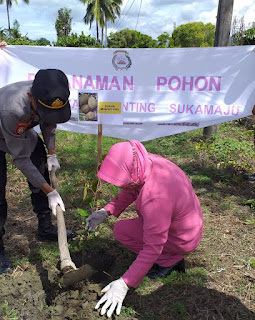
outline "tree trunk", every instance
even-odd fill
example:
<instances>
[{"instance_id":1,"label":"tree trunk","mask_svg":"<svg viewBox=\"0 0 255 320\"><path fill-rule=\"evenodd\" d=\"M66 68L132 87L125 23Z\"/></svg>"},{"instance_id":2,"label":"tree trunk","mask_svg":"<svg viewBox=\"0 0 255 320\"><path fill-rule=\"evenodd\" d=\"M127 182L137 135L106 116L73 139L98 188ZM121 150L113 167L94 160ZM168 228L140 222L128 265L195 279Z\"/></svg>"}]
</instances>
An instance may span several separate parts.
<instances>
[{"instance_id":1,"label":"tree trunk","mask_svg":"<svg viewBox=\"0 0 255 320\"><path fill-rule=\"evenodd\" d=\"M11 39L11 31L10 24L9 9L9 4L8 0L6 0L6 6L7 12L8 24L9 36Z\"/></svg>"},{"instance_id":2,"label":"tree trunk","mask_svg":"<svg viewBox=\"0 0 255 320\"><path fill-rule=\"evenodd\" d=\"M107 19L105 22L105 47L107 47Z\"/></svg>"},{"instance_id":3,"label":"tree trunk","mask_svg":"<svg viewBox=\"0 0 255 320\"><path fill-rule=\"evenodd\" d=\"M101 30L101 47L103 47L104 33L104 27L102 27Z\"/></svg>"},{"instance_id":4,"label":"tree trunk","mask_svg":"<svg viewBox=\"0 0 255 320\"><path fill-rule=\"evenodd\" d=\"M214 47L221 47L226 46L228 45L231 27L233 8L233 6L234 0L219 0L216 28L215 32L215 36Z\"/></svg>"},{"instance_id":5,"label":"tree trunk","mask_svg":"<svg viewBox=\"0 0 255 320\"><path fill-rule=\"evenodd\" d=\"M233 6L234 0L219 0L217 18L216 26L215 35L214 47L219 47L226 46L228 45L231 27L232 16L233 10ZM203 138L206 139L213 135L217 133L219 128L219 125L213 125L215 126L205 127L203 131Z\"/></svg>"},{"instance_id":6,"label":"tree trunk","mask_svg":"<svg viewBox=\"0 0 255 320\"><path fill-rule=\"evenodd\" d=\"M97 43L99 40L99 33L98 22L96 22L96 27L97 39Z\"/></svg>"}]
</instances>

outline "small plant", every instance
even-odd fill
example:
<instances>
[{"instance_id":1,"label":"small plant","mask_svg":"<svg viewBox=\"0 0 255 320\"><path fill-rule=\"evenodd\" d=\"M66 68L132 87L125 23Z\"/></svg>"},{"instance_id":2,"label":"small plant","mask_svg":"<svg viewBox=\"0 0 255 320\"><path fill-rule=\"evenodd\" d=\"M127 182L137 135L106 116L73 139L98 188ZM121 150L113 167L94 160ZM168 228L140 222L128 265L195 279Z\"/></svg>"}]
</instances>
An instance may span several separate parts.
<instances>
[{"instance_id":1,"label":"small plant","mask_svg":"<svg viewBox=\"0 0 255 320\"><path fill-rule=\"evenodd\" d=\"M86 218L89 216L89 213L84 210L80 208L78 210L77 208L77 213L81 216L79 217ZM85 224L85 222L86 221L82 220L82 224Z\"/></svg>"},{"instance_id":2,"label":"small plant","mask_svg":"<svg viewBox=\"0 0 255 320\"><path fill-rule=\"evenodd\" d=\"M170 309L173 315L182 317L182 318L186 316L187 315L187 311L184 305L181 301L178 301L176 302L171 305L171 309Z\"/></svg>"},{"instance_id":3,"label":"small plant","mask_svg":"<svg viewBox=\"0 0 255 320\"><path fill-rule=\"evenodd\" d=\"M2 305L4 317L3 319L6 320L16 320L20 319L18 317L18 311L15 309L13 309L9 310L9 306L8 301L4 301L4 303Z\"/></svg>"},{"instance_id":4,"label":"small plant","mask_svg":"<svg viewBox=\"0 0 255 320\"><path fill-rule=\"evenodd\" d=\"M255 269L255 257L253 257L249 259L247 267L248 270Z\"/></svg>"},{"instance_id":5,"label":"small plant","mask_svg":"<svg viewBox=\"0 0 255 320\"><path fill-rule=\"evenodd\" d=\"M122 306L121 311L122 315L125 317L129 317L136 314L135 309L134 311L132 307L128 307Z\"/></svg>"},{"instance_id":6,"label":"small plant","mask_svg":"<svg viewBox=\"0 0 255 320\"><path fill-rule=\"evenodd\" d=\"M96 177L95 174L98 170L96 168L92 168L87 171L87 179L84 180L76 184L75 186L82 186L83 190L83 196L82 203L85 205L89 205L90 209L90 213L87 211L83 209L79 208L77 211L78 214L81 219L81 224L84 225L86 224L86 220L89 215L95 211L100 209L103 203L103 205L105 204L105 200L99 198L101 194L101 180ZM84 263L85 257L85 243L87 238L89 234L87 230L83 229L85 230L80 230L78 233L82 241L82 263ZM112 189L114 192L116 191L113 187Z\"/></svg>"},{"instance_id":7,"label":"small plant","mask_svg":"<svg viewBox=\"0 0 255 320\"><path fill-rule=\"evenodd\" d=\"M75 184L76 187L82 187L83 189L83 193L82 204L85 205L89 205L91 213L96 210L100 210L101 206L106 204L106 201L104 199L100 199L101 193L101 180L97 178L96 173L98 169L94 167L87 170L87 178ZM77 211L79 215L82 219L82 224L86 224L84 220L90 215L90 213L83 209L78 209L78 211ZM118 196L118 194L120 190L121 189L116 186L112 185L110 185L110 187L116 199ZM104 160L105 156L103 156Z\"/></svg>"},{"instance_id":8,"label":"small plant","mask_svg":"<svg viewBox=\"0 0 255 320\"><path fill-rule=\"evenodd\" d=\"M254 211L255 209L255 199L247 199L249 200L244 200L243 203L245 205L249 205Z\"/></svg>"}]
</instances>

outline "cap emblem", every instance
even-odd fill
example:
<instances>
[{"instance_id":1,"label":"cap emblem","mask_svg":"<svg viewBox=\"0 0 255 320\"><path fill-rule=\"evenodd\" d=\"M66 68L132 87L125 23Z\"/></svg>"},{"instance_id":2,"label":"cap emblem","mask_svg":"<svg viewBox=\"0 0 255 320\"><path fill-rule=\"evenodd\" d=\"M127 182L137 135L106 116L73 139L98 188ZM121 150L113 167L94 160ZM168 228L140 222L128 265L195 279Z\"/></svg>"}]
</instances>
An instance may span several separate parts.
<instances>
[{"instance_id":1,"label":"cap emblem","mask_svg":"<svg viewBox=\"0 0 255 320\"><path fill-rule=\"evenodd\" d=\"M58 98L55 101L54 100L50 106L45 104L39 99L38 100L39 103L45 107L51 109L58 109L62 108L67 104L68 100L64 103Z\"/></svg>"}]
</instances>

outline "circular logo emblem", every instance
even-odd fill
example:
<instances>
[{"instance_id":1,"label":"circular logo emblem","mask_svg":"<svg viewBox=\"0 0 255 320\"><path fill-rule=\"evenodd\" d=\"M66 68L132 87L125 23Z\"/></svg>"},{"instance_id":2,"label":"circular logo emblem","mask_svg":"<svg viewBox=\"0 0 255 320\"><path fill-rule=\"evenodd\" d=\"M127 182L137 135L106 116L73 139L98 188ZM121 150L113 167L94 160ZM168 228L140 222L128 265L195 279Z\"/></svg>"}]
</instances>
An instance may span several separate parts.
<instances>
[{"instance_id":1,"label":"circular logo emblem","mask_svg":"<svg viewBox=\"0 0 255 320\"><path fill-rule=\"evenodd\" d=\"M26 125L22 124L18 124L15 130L15 134L18 135L19 135L23 134L26 130L27 129L27 125L25 124Z\"/></svg>"},{"instance_id":2,"label":"circular logo emblem","mask_svg":"<svg viewBox=\"0 0 255 320\"><path fill-rule=\"evenodd\" d=\"M123 50L118 50L114 52L114 57L113 55L112 63L115 69L118 70L127 70L132 64L131 58L130 57L127 51Z\"/></svg>"}]
</instances>

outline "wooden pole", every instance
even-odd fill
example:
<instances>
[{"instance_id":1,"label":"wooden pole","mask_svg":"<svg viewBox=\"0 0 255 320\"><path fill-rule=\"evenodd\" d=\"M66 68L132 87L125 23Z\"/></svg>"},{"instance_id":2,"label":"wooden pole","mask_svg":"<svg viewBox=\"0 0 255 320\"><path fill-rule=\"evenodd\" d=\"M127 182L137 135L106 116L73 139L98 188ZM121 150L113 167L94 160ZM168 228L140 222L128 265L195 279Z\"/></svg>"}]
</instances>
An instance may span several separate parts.
<instances>
[{"instance_id":1,"label":"wooden pole","mask_svg":"<svg viewBox=\"0 0 255 320\"><path fill-rule=\"evenodd\" d=\"M100 165L102 161L102 124L98 124L98 138L97 155L97 173ZM101 181L98 177L98 182L96 191L95 196L95 200L96 210L100 209L99 208L99 205L97 200L100 198L100 191Z\"/></svg>"},{"instance_id":2,"label":"wooden pole","mask_svg":"<svg viewBox=\"0 0 255 320\"><path fill-rule=\"evenodd\" d=\"M102 159L102 124L98 124L98 146L97 150L98 148L97 161L97 169L98 169L101 163Z\"/></svg>"},{"instance_id":3,"label":"wooden pole","mask_svg":"<svg viewBox=\"0 0 255 320\"><path fill-rule=\"evenodd\" d=\"M226 46L228 45L231 27L234 0L219 0L217 18L215 33L215 36L214 47L221 47ZM209 127L205 127L203 131L203 137L205 140L210 137L214 134L218 132L219 125L214 125Z\"/></svg>"},{"instance_id":4,"label":"wooden pole","mask_svg":"<svg viewBox=\"0 0 255 320\"><path fill-rule=\"evenodd\" d=\"M214 47L220 47L227 46L229 41L231 27L233 8L234 0L219 0L216 28L215 32L215 36Z\"/></svg>"}]
</instances>

